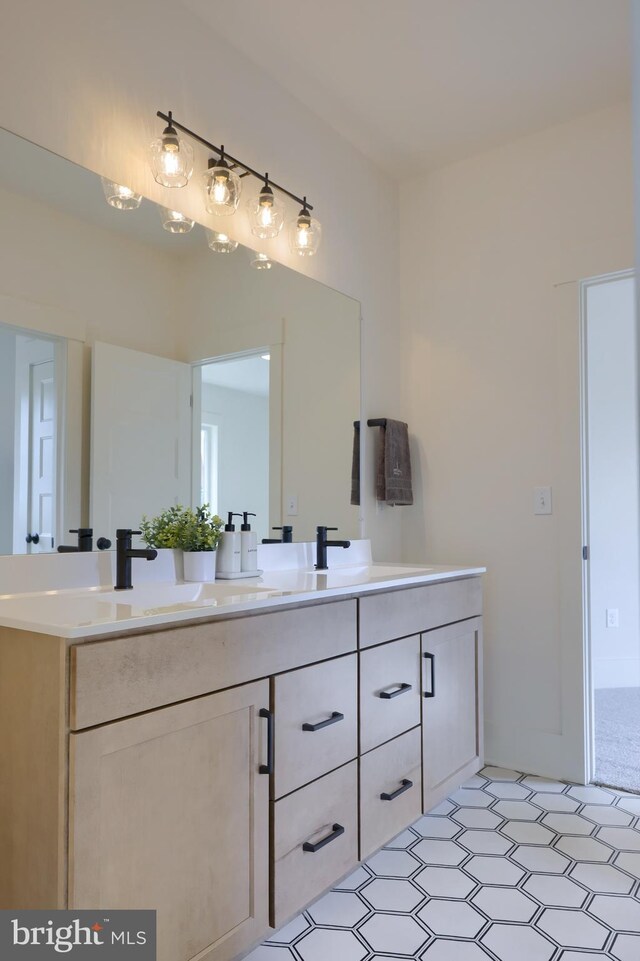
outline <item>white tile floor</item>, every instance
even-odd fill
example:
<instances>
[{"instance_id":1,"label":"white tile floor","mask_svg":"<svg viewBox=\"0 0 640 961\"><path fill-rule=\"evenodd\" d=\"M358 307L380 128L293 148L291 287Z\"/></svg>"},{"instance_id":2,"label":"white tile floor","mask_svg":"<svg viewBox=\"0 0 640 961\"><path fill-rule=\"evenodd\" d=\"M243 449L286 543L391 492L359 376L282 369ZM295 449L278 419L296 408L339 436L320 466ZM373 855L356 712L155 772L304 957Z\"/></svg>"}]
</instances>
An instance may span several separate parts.
<instances>
[{"instance_id":1,"label":"white tile floor","mask_svg":"<svg viewBox=\"0 0 640 961\"><path fill-rule=\"evenodd\" d=\"M640 961L640 797L595 787L573 786L488 766L437 808L391 842L345 880L250 954L246 961L371 961L412 958L428 961L570 961Z\"/></svg>"}]
</instances>

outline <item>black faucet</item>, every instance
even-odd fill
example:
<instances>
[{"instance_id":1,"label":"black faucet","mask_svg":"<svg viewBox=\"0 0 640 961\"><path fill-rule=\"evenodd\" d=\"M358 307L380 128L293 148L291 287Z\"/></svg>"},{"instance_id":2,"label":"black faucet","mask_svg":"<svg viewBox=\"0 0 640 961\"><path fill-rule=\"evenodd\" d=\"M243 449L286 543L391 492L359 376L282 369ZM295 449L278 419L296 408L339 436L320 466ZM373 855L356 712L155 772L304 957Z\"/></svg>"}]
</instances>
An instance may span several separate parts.
<instances>
[{"instance_id":1,"label":"black faucet","mask_svg":"<svg viewBox=\"0 0 640 961\"><path fill-rule=\"evenodd\" d=\"M276 531L282 531L282 535L281 539L274 539L262 538L262 544L291 543L292 543L292 535L293 527L290 525L286 525L281 527L273 527L272 529Z\"/></svg>"},{"instance_id":2,"label":"black faucet","mask_svg":"<svg viewBox=\"0 0 640 961\"><path fill-rule=\"evenodd\" d=\"M337 530L338 528L323 526L317 526L316 554L316 562L315 566L316 570L328 570L327 559L327 547L336 547L349 548L351 542L348 540L327 540L327 532Z\"/></svg>"},{"instance_id":3,"label":"black faucet","mask_svg":"<svg viewBox=\"0 0 640 961\"><path fill-rule=\"evenodd\" d=\"M141 534L141 531L134 531L130 529L116 529L116 579L115 590L125 590L132 589L131 570L131 558L141 558L151 561L157 557L157 549L134 549L131 545L132 536Z\"/></svg>"},{"instance_id":4,"label":"black faucet","mask_svg":"<svg viewBox=\"0 0 640 961\"><path fill-rule=\"evenodd\" d=\"M62 545L58 546L57 551L61 553L86 552L91 552L93 549L93 528L80 528L78 529L71 529L68 533L78 534L78 542L76 546ZM111 548L111 541L103 537L97 539L96 545L99 550L105 550Z\"/></svg>"}]
</instances>

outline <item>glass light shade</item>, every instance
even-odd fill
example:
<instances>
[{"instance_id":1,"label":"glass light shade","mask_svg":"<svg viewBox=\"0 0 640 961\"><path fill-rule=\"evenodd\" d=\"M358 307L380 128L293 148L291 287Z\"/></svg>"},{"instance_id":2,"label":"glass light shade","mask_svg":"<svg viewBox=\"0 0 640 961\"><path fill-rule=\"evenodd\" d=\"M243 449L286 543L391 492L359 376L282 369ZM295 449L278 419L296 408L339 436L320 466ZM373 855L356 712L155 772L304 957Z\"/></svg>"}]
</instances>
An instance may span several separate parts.
<instances>
[{"instance_id":1,"label":"glass light shade","mask_svg":"<svg viewBox=\"0 0 640 961\"><path fill-rule=\"evenodd\" d=\"M167 132L173 129L168 127L161 138L153 141L150 145L150 164L156 182L167 187L182 187L186 185L193 173L194 155L193 147L189 141L179 138L174 130L172 136Z\"/></svg>"},{"instance_id":2,"label":"glass light shade","mask_svg":"<svg viewBox=\"0 0 640 961\"><path fill-rule=\"evenodd\" d=\"M241 182L239 176L221 159L208 169L204 176L206 210L210 213L221 216L232 215L237 210L241 191Z\"/></svg>"},{"instance_id":3,"label":"glass light shade","mask_svg":"<svg viewBox=\"0 0 640 961\"><path fill-rule=\"evenodd\" d=\"M321 238L321 225L308 211L302 210L297 219L289 225L289 242L291 251L302 257L314 256L318 249Z\"/></svg>"},{"instance_id":4,"label":"glass light shade","mask_svg":"<svg viewBox=\"0 0 640 961\"><path fill-rule=\"evenodd\" d=\"M260 192L258 196L249 202L248 208L251 230L253 234L261 239L270 239L276 237L280 232L284 223L284 211L281 205L277 203L271 188L265 185Z\"/></svg>"},{"instance_id":5,"label":"glass light shade","mask_svg":"<svg viewBox=\"0 0 640 961\"><path fill-rule=\"evenodd\" d=\"M269 270L274 264L267 254L260 252L256 252L255 258L251 262L252 267L258 270Z\"/></svg>"},{"instance_id":6,"label":"glass light shade","mask_svg":"<svg viewBox=\"0 0 640 961\"><path fill-rule=\"evenodd\" d=\"M142 201L142 195L136 193L130 188L116 183L103 177L101 178L104 193L107 203L113 207L120 210L130 210L138 208Z\"/></svg>"},{"instance_id":7,"label":"glass light shade","mask_svg":"<svg viewBox=\"0 0 640 961\"><path fill-rule=\"evenodd\" d=\"M221 232L215 231L210 229L206 229L207 239L208 245L212 251L219 253L229 253L235 251L238 246L238 241L234 241L227 235Z\"/></svg>"},{"instance_id":8,"label":"glass light shade","mask_svg":"<svg viewBox=\"0 0 640 961\"><path fill-rule=\"evenodd\" d=\"M161 207L160 212L162 224L164 229L174 234L185 234L191 231L194 226L195 221L188 218L180 212L169 208Z\"/></svg>"}]
</instances>

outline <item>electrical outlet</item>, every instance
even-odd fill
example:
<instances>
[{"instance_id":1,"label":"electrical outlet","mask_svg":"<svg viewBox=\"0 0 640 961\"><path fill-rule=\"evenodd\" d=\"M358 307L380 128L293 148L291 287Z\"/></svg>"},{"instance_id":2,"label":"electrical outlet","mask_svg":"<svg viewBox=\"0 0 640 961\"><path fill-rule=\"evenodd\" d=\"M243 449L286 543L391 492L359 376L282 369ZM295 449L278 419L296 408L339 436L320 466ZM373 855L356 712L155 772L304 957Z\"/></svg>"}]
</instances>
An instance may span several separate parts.
<instances>
[{"instance_id":1,"label":"electrical outlet","mask_svg":"<svg viewBox=\"0 0 640 961\"><path fill-rule=\"evenodd\" d=\"M297 495L290 495L287 500L287 516L298 516L298 499Z\"/></svg>"},{"instance_id":2,"label":"electrical outlet","mask_svg":"<svg viewBox=\"0 0 640 961\"><path fill-rule=\"evenodd\" d=\"M619 613L618 609L606 609L606 624L607 628L619 628Z\"/></svg>"}]
</instances>

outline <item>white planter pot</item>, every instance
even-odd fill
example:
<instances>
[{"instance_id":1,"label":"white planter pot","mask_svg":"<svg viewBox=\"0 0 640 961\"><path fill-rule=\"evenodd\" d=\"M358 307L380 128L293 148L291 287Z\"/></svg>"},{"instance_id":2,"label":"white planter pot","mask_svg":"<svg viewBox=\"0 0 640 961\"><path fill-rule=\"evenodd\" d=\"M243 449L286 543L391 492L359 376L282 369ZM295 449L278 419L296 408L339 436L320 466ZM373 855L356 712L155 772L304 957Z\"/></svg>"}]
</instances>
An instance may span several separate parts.
<instances>
[{"instance_id":1,"label":"white planter pot","mask_svg":"<svg viewBox=\"0 0 640 961\"><path fill-rule=\"evenodd\" d=\"M207 582L211 582L215 581L216 567L216 551L204 551L200 552L183 552L184 572L184 581Z\"/></svg>"}]
</instances>

